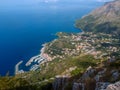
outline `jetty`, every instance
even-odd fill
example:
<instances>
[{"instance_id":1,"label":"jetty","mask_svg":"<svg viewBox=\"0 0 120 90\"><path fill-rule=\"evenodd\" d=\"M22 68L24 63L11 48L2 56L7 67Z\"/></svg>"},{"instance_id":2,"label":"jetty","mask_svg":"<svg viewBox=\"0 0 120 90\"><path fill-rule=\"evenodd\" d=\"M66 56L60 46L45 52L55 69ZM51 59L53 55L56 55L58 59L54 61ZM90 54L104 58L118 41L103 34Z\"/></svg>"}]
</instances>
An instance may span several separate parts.
<instances>
[{"instance_id":1,"label":"jetty","mask_svg":"<svg viewBox=\"0 0 120 90\"><path fill-rule=\"evenodd\" d=\"M21 63L22 65L23 61L21 61L19 62L15 65L15 74L18 74L24 72L23 70L19 70L19 67Z\"/></svg>"}]
</instances>

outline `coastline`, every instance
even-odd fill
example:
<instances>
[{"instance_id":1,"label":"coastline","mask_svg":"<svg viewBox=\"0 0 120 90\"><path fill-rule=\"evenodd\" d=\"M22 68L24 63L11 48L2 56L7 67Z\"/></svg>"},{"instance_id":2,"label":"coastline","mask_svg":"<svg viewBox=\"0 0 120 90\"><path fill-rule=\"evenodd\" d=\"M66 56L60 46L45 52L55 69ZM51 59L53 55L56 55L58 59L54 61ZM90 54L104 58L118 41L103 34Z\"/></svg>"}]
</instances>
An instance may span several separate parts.
<instances>
[{"instance_id":1,"label":"coastline","mask_svg":"<svg viewBox=\"0 0 120 90\"><path fill-rule=\"evenodd\" d=\"M38 55L31 57L25 64L24 66L29 68L29 70L25 71L24 70L19 71L19 70L18 71L16 67L18 65L18 68L21 63L20 63L21 61L17 63L15 66L15 74L20 74L20 73L23 73L28 71L35 71L37 70L40 69L40 65L45 64L46 62L52 61L53 59L55 59L55 57L50 57L49 54L45 53L45 50L47 43L45 43L41 45L43 47L40 49L40 53ZM58 33L60 33L60 32L58 32L55 35L57 35L57 38L55 38L53 40L49 42L51 42L57 40L59 38L59 35L57 35ZM85 32L78 28L81 31L78 33L83 34ZM61 32L61 33L64 33L64 32ZM76 29L77 27L75 27ZM72 31L71 33L73 33ZM77 32L75 32L76 34ZM17 70L17 73L16 73ZM19 63L20 63L20 64Z\"/></svg>"},{"instance_id":2,"label":"coastline","mask_svg":"<svg viewBox=\"0 0 120 90\"><path fill-rule=\"evenodd\" d=\"M1 65L0 74L2 74L4 76L7 71L10 71L10 75L14 75L14 70L15 64L19 62L21 60L25 61L24 63L27 61L33 56L39 54L39 50L41 49L40 45L45 42L49 42L50 41L54 38L53 36L49 37L51 33L52 34L56 34L55 33L60 31L67 32L76 32L73 26L74 22L77 18L79 18L89 12L94 8L100 6L99 2L98 4L97 4L93 2L92 6L90 3L90 8L86 7L82 7L81 5L78 5L78 8L75 4L71 6L70 5L71 10L68 9L70 8L61 8L63 7L58 8L57 13L50 12L52 8L44 7L45 8L40 8L41 12L39 12L38 6L37 8L35 4L35 8L30 8L31 9L25 12L20 12L18 11L16 6L15 12L17 13L21 13L21 15L17 14L14 14L14 12L13 8L9 8L13 11L13 13L9 12L6 12L5 15L1 15L1 19L4 18L4 21L7 22L11 22L11 18L12 20L15 16L16 18L15 22L14 20L12 21L12 23L16 25L16 27L13 25L8 24L10 23L6 23L6 27L7 26L9 30L5 27L4 30L0 30L5 32L6 33L1 33L1 37L4 36L7 38L1 38L2 42L6 42L5 44L1 43L1 61L2 61ZM45 12L46 13L49 14L44 16L47 18L43 18ZM5 22L0 24L4 27ZM11 15L10 19L6 19L5 17L9 17ZM20 24L16 23L16 21L20 21ZM25 8L27 7L22 7L21 10ZM23 66L20 66L24 68L24 66L24 64L22 64ZM32 10L34 11L32 13L31 10ZM81 11L84 10L85 10L85 12ZM37 11L38 9L38 13L36 13ZM35 9L37 10L33 10L33 9ZM20 27L18 26L19 24L20 26ZM15 36L15 38L12 37ZM8 64L5 63L8 62ZM86 3L81 3L84 4ZM68 10L67 12L65 11ZM77 31L79 32L78 29ZM12 33L10 32L13 31ZM67 3L69 3L68 1ZM34 7L34 5L32 6ZM61 11L62 9L62 13ZM13 15L14 17L12 17ZM22 42L22 46L21 44ZM61 4L60 5L61 7ZM23 23L24 22L26 23ZM17 29L19 30L16 30ZM10 41L12 42L9 42ZM5 64L2 64L3 63Z\"/></svg>"},{"instance_id":3,"label":"coastline","mask_svg":"<svg viewBox=\"0 0 120 90\"><path fill-rule=\"evenodd\" d=\"M41 46L43 47L40 49L40 53L37 55L30 58L25 64L26 67L30 67L28 71L36 71L37 69L40 69L40 66L41 64L45 64L46 62L52 61L54 59L54 57L50 57L47 53L45 53L45 48L46 48L47 43L42 44ZM23 70L20 71L17 68L15 69L15 74L20 74L20 73L24 73L25 71ZM75 23L74 26L75 28L79 29L80 32L78 33L83 34L83 33L86 33L84 31L77 27ZM60 33L60 32L58 32L55 34L56 35L58 36L58 38L53 39L51 42L57 40L59 38L59 35L56 34ZM20 64L21 64L21 61L20 62L18 62L18 64L15 65L19 67ZM73 33L72 31L71 33ZM17 73L16 72L17 71ZM62 33L62 32L61 33ZM77 32L76 33L77 33Z\"/></svg>"},{"instance_id":4,"label":"coastline","mask_svg":"<svg viewBox=\"0 0 120 90\"><path fill-rule=\"evenodd\" d=\"M44 44L42 44L42 48L40 50L40 54L37 55L30 58L25 64L26 67L30 67L28 71L37 71L35 70L40 69L40 65L52 60L52 59L48 54L44 53L45 47L46 47L46 43ZM19 67L21 63L22 65L23 61L18 62L15 66L15 75L18 74L26 72L23 70L19 70Z\"/></svg>"}]
</instances>

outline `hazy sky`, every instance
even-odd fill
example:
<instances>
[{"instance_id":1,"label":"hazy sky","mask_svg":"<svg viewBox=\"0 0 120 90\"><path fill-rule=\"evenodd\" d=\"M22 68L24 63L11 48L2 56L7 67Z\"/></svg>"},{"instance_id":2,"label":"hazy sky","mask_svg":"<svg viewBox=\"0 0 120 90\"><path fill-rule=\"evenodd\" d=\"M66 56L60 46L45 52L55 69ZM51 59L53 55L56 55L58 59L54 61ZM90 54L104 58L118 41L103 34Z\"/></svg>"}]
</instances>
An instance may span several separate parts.
<instances>
[{"instance_id":1,"label":"hazy sky","mask_svg":"<svg viewBox=\"0 0 120 90\"><path fill-rule=\"evenodd\" d=\"M88 1L82 0L0 0L0 11L3 10L12 8L13 9L17 8L21 7L19 8L30 7L36 7L42 5L42 3L50 5L54 5L52 6L56 5L57 6L59 4L63 4L66 5L64 4L73 5L74 4L75 5L79 4L79 6L82 1L82 4L85 3L102 2L109 1L111 0L86 0Z\"/></svg>"},{"instance_id":2,"label":"hazy sky","mask_svg":"<svg viewBox=\"0 0 120 90\"><path fill-rule=\"evenodd\" d=\"M2 5L3 4L18 4L23 3L21 4L25 3L29 3L27 4L34 3L32 4L42 2L47 3L51 3L64 2L82 2L80 1L87 2L96 1L101 2L110 1L112 0L87 0L89 1L81 0L0 0L0 4Z\"/></svg>"}]
</instances>

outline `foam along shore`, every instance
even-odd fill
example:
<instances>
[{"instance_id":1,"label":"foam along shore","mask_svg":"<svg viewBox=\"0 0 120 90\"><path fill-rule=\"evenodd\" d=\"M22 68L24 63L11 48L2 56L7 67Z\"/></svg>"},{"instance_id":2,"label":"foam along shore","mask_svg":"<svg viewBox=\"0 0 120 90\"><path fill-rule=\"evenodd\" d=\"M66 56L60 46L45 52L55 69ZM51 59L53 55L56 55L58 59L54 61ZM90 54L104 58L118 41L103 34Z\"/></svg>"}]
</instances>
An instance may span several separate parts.
<instances>
[{"instance_id":1,"label":"foam along shore","mask_svg":"<svg viewBox=\"0 0 120 90\"><path fill-rule=\"evenodd\" d=\"M15 66L15 74L24 73L24 71L23 70L19 70L19 66L24 62L22 61L18 62Z\"/></svg>"}]
</instances>

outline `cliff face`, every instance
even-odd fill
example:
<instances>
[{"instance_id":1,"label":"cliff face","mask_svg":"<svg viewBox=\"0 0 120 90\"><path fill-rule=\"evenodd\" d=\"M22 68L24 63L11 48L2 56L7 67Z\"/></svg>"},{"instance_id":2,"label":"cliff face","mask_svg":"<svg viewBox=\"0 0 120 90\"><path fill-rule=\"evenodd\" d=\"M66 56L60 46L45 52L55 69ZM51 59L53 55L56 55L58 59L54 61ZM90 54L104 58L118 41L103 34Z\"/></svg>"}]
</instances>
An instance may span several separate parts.
<instances>
[{"instance_id":1,"label":"cliff face","mask_svg":"<svg viewBox=\"0 0 120 90\"><path fill-rule=\"evenodd\" d=\"M87 68L87 69L82 75L82 76L77 78L73 77L67 77L61 76L63 77L57 77L54 82L53 84L53 88L55 88L52 90L114 90L113 88L115 88L115 90L119 90L120 90L120 75L119 77L120 73L120 69L113 67L115 66L110 66L116 63L117 62L119 61L114 61L116 62L109 63L111 64L107 66L107 67L103 65L102 67L94 67L96 68L91 67L91 66ZM71 83L71 87L70 85L69 83ZM71 82L70 80L71 78ZM69 89L68 87L69 85Z\"/></svg>"},{"instance_id":2,"label":"cliff face","mask_svg":"<svg viewBox=\"0 0 120 90\"><path fill-rule=\"evenodd\" d=\"M56 90L65 90L65 87L68 81L68 77L66 76L57 76L55 79L54 83L53 81L53 89Z\"/></svg>"},{"instance_id":3,"label":"cliff face","mask_svg":"<svg viewBox=\"0 0 120 90\"><path fill-rule=\"evenodd\" d=\"M93 32L97 32L112 33L119 33L120 35L120 0L114 0L116 1L109 2L105 4L101 7L93 11L89 14L86 16L85 16L81 19L76 21L76 27L77 27L83 30L84 31Z\"/></svg>"}]
</instances>

